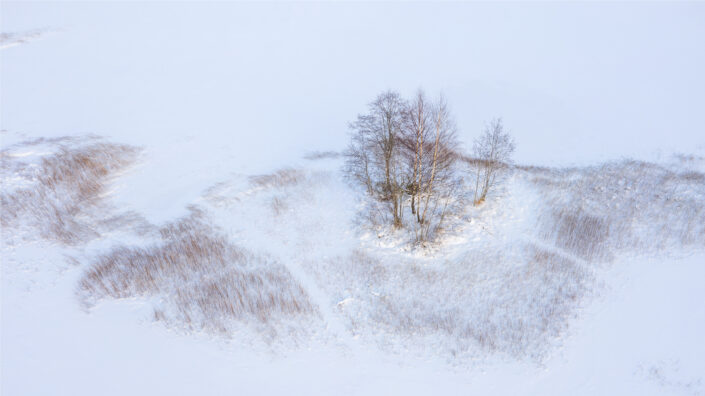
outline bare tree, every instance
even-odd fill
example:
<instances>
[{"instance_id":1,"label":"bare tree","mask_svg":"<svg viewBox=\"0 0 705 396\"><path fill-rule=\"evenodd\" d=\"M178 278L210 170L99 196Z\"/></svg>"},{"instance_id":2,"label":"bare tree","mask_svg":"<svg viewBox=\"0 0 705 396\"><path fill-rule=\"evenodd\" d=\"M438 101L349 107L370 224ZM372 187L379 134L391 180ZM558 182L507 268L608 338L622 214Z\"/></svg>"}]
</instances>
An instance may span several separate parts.
<instances>
[{"instance_id":1,"label":"bare tree","mask_svg":"<svg viewBox=\"0 0 705 396\"><path fill-rule=\"evenodd\" d=\"M410 103L404 116L403 131L401 142L406 163L406 167L410 177L405 186L405 191L410 197L411 214L416 217L417 222L421 222L421 212L416 210L417 202L420 204L419 200L424 180L423 176L426 172L425 166L427 162L428 150L424 151L424 148L427 144L427 137L431 128L430 124L433 117L431 113L431 107L428 103L425 94L422 90L418 90L414 98Z\"/></svg>"},{"instance_id":2,"label":"bare tree","mask_svg":"<svg viewBox=\"0 0 705 396\"><path fill-rule=\"evenodd\" d=\"M433 232L441 227L450 201L456 198L455 194L458 187L459 180L456 176L455 164L458 157L455 151L459 145L456 135L456 127L445 100L442 95L431 110L431 129L427 152L427 164L422 166L419 178L419 186L420 194L417 220L421 227L417 230L416 237L417 241L426 241ZM423 144L419 147L423 150Z\"/></svg>"},{"instance_id":3,"label":"bare tree","mask_svg":"<svg viewBox=\"0 0 705 396\"><path fill-rule=\"evenodd\" d=\"M455 165L457 156L455 152L457 148L456 128L445 100L441 95L437 103L429 103L423 91L419 90L408 106L404 117L403 132L401 137L402 153L405 165L405 193L409 198L415 233L417 242L427 240L434 230L440 227L446 210L456 188Z\"/></svg>"},{"instance_id":4,"label":"bare tree","mask_svg":"<svg viewBox=\"0 0 705 396\"><path fill-rule=\"evenodd\" d=\"M346 157L345 170L345 174L354 181L365 186L366 192L370 195L374 195L372 176L373 168L372 170L371 143L365 133L356 130L351 136L351 141L347 150L343 153Z\"/></svg>"},{"instance_id":5,"label":"bare tree","mask_svg":"<svg viewBox=\"0 0 705 396\"><path fill-rule=\"evenodd\" d=\"M494 186L497 181L497 176L511 165L511 156L515 148L514 140L504 129L501 118L498 118L491 121L485 128L482 135L474 141L473 149L473 153L475 157L474 161L476 165L476 180L474 202L476 205L484 201L490 189Z\"/></svg>"},{"instance_id":6,"label":"bare tree","mask_svg":"<svg viewBox=\"0 0 705 396\"><path fill-rule=\"evenodd\" d=\"M365 185L369 193L381 201L389 203L389 209L392 215L392 222L395 227L402 227L404 188L402 166L400 152L401 148L400 144L403 119L407 105L398 93L392 91L388 91L379 95L373 102L368 105L368 112L358 116L356 121L350 124L352 131L351 143L346 153L347 158L346 165L347 172L351 178L360 182Z\"/></svg>"}]
</instances>

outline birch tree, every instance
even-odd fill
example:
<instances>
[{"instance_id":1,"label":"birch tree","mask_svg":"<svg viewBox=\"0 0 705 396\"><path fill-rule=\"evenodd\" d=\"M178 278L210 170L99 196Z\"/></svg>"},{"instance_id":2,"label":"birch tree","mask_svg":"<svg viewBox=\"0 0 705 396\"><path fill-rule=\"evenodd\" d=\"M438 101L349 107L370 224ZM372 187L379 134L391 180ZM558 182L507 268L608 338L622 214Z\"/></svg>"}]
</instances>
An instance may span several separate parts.
<instances>
[{"instance_id":1,"label":"birch tree","mask_svg":"<svg viewBox=\"0 0 705 396\"><path fill-rule=\"evenodd\" d=\"M505 170L511 165L511 156L515 148L514 140L504 129L501 118L496 118L486 125L482 135L474 141L473 149L476 165L476 176L474 202L476 205L484 202L488 193L496 184L498 175Z\"/></svg>"},{"instance_id":2,"label":"birch tree","mask_svg":"<svg viewBox=\"0 0 705 396\"><path fill-rule=\"evenodd\" d=\"M456 127L444 97L440 96L438 100L431 109L431 122L426 152L428 152L426 164L422 165L424 172L420 172L420 186L419 206L416 212L421 214L417 218L419 226L416 237L417 241L427 240L434 231L441 227L447 211L448 205L452 200L459 197L453 196L457 191L459 180L456 175L455 165L458 157L456 151L459 145L456 135ZM424 145L420 145L422 151Z\"/></svg>"},{"instance_id":3,"label":"birch tree","mask_svg":"<svg viewBox=\"0 0 705 396\"><path fill-rule=\"evenodd\" d=\"M381 201L388 203L393 225L398 228L402 226L404 195L402 164L400 153L401 148L400 144L403 118L408 106L398 93L391 91L381 93L373 102L368 105L368 112L358 116L356 121L350 124L352 135L351 143L346 153L347 158L346 165L347 173L355 180L362 182L372 196Z\"/></svg>"},{"instance_id":4,"label":"birch tree","mask_svg":"<svg viewBox=\"0 0 705 396\"><path fill-rule=\"evenodd\" d=\"M424 92L419 90L412 101L410 102L404 117L402 144L404 149L404 156L410 176L406 186L405 191L410 197L410 203L411 213L419 223L421 220L421 213L417 209L417 203L420 205L419 199L424 183L425 166L427 162L428 150L423 150L427 143L427 137L431 128L430 124L432 118L431 107L427 100Z\"/></svg>"}]
</instances>

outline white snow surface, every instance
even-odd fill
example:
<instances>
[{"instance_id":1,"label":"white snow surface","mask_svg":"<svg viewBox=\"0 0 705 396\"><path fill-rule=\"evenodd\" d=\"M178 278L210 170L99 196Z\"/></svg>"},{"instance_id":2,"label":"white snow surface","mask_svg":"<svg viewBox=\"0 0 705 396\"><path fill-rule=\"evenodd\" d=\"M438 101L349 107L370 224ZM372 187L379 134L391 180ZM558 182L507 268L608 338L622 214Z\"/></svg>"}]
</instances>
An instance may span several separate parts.
<instances>
[{"instance_id":1,"label":"white snow surface","mask_svg":"<svg viewBox=\"0 0 705 396\"><path fill-rule=\"evenodd\" d=\"M310 394L371 395L405 394L590 395L600 394L705 395L705 251L701 226L688 224L682 211L703 215L703 185L692 181L650 226L652 207L629 194L651 184L622 184L595 197L615 196L604 208L618 214L604 221L630 220L628 243L659 245L622 248L623 239L608 245L609 258L591 259L563 247L540 227L551 206L578 193L568 181L585 177L587 166L627 156L655 162L663 173L705 172L705 53L702 49L704 4L441 4L1 3L3 39L0 55L1 89L2 194L35 188L42 159L53 157L61 145L73 150L95 142L131 145L141 150L135 162L111 175L96 207L80 214L79 223L100 231L69 245L40 236L36 223L20 222L1 231L2 294L0 391L3 395ZM581 165L555 181L566 191L543 189L534 180L541 171L517 171L482 208L468 208L441 242L426 249L410 249L403 234L365 227L358 216L363 196L341 179L341 158L304 159L313 150L341 150L347 142L346 125L380 89L397 88L408 94L418 87L444 91L453 106L464 142L469 146L485 120L502 114L518 140L517 162L553 166ZM204 212L211 225L236 245L282 264L286 273L305 290L317 313L286 323L309 330L289 337L261 337L256 322L245 318L229 337L154 319L155 309L171 309L166 295L101 299L93 308L82 305L76 287L98 256L118 246L147 246L160 240L153 231L135 232L135 223L158 227L187 215L193 206ZM532 249L546 250L583 279L542 283L538 275L521 288L503 276L524 267ZM484 330L476 322L509 323L507 316L525 320L526 337L517 341L515 330L498 331L494 350L459 334L458 329ZM564 286L578 295L542 328L537 314ZM674 218L673 230L694 229L695 240L682 244L659 225ZM134 212L136 220L123 226L103 226L102 217ZM451 318L450 333L424 327L438 318ZM618 209L624 201L647 205L636 213ZM581 203L595 214L601 209L588 197ZM277 173L292 181L278 184ZM380 37L393 37L392 49Z\"/></svg>"}]
</instances>

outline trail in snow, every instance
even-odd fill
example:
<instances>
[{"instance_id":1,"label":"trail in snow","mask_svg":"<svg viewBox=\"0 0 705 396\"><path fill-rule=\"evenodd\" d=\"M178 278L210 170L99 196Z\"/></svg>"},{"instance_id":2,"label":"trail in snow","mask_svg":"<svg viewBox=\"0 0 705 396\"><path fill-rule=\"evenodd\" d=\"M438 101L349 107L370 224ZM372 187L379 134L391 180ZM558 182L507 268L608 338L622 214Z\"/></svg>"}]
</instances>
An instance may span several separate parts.
<instances>
[{"instance_id":1,"label":"trail in snow","mask_svg":"<svg viewBox=\"0 0 705 396\"><path fill-rule=\"evenodd\" d=\"M287 260L285 264L292 274L303 286L314 304L319 308L326 326L326 330L330 332L334 339L340 342L345 348L347 352L352 353L360 350L361 343L354 337L341 321L339 314L333 310L334 305L330 304L330 298L321 290L317 284L307 273L296 260Z\"/></svg>"}]
</instances>

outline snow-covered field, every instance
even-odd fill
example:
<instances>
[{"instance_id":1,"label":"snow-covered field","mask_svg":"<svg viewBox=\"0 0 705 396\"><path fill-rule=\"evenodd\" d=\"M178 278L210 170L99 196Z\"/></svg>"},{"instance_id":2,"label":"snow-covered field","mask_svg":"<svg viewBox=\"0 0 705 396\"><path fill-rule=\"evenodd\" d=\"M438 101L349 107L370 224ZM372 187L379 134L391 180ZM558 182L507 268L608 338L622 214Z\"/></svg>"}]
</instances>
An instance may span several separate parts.
<instances>
[{"instance_id":1,"label":"snow-covered field","mask_svg":"<svg viewBox=\"0 0 705 396\"><path fill-rule=\"evenodd\" d=\"M496 5L482 4L236 4L224 3L40 4L2 3L2 113L0 167L2 290L1 390L3 395L182 394L583 394L705 395L705 148L705 104L703 4ZM517 165L484 204L458 212L439 241L424 248L412 248L407 234L365 224L363 194L343 180L341 151L347 142L346 125L379 90L392 86L411 93L419 84L445 91L457 117L462 139L469 145L484 120L501 113L517 138ZM379 37L391 33L397 45L390 49ZM416 45L430 54L417 62ZM604 27L595 31L593 17Z\"/></svg>"}]
</instances>

